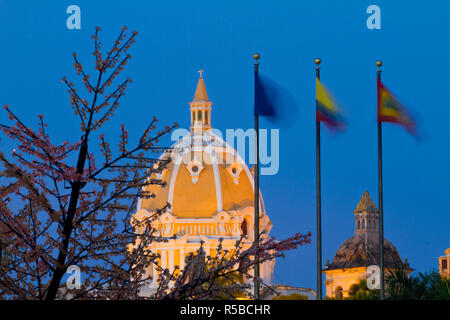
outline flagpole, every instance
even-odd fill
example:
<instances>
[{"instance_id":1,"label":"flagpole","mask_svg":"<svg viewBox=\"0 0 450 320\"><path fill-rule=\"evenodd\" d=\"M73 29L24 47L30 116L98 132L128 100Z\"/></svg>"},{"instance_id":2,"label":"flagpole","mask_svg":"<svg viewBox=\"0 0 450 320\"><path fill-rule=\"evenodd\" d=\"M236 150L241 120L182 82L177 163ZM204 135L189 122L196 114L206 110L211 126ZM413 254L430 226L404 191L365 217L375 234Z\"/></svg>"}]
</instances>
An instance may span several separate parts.
<instances>
[{"instance_id":1,"label":"flagpole","mask_svg":"<svg viewBox=\"0 0 450 320\"><path fill-rule=\"evenodd\" d=\"M256 248L259 244L259 120L256 111L254 117L255 125L255 140L256 148L255 161L254 184L254 244ZM260 297L260 289L259 282L260 272L259 257L255 254L254 279L254 299L259 301ZM255 86L257 81L259 65L258 61L261 55L258 54L254 54L254 60ZM256 94L256 87L255 89L255 96Z\"/></svg>"},{"instance_id":2,"label":"flagpole","mask_svg":"<svg viewBox=\"0 0 450 320\"><path fill-rule=\"evenodd\" d=\"M384 246L383 213L383 191L382 168L382 122L377 118L378 126L378 180L379 202L379 253L380 281L380 300L384 300L384 290L385 292L384 283ZM377 113L380 103L380 90L379 83L381 80L381 69L382 63L379 59L376 63L378 68L377 71Z\"/></svg>"},{"instance_id":3,"label":"flagpole","mask_svg":"<svg viewBox=\"0 0 450 320\"><path fill-rule=\"evenodd\" d=\"M316 118L316 182L317 218L317 277L317 299L322 301L322 254L321 215L321 171L320 148L320 121ZM315 59L316 69L316 78L320 80L320 67L321 59ZM316 111L317 109L317 99L316 101Z\"/></svg>"}]
</instances>

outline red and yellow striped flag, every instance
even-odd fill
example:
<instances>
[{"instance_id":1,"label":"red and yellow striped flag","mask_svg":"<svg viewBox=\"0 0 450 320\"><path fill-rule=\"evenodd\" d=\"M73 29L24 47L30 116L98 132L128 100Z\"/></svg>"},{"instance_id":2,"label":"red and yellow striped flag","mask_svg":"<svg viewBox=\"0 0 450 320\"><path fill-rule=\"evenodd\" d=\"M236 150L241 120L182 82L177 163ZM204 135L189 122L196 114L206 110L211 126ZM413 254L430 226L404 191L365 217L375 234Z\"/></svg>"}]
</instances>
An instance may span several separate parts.
<instances>
[{"instance_id":1,"label":"red and yellow striped flag","mask_svg":"<svg viewBox=\"0 0 450 320\"><path fill-rule=\"evenodd\" d=\"M399 124L404 126L410 133L415 134L416 129L416 125L414 120L410 113L396 98L381 81L379 78L377 83L378 87L378 116L377 118L378 122L389 122Z\"/></svg>"}]
</instances>

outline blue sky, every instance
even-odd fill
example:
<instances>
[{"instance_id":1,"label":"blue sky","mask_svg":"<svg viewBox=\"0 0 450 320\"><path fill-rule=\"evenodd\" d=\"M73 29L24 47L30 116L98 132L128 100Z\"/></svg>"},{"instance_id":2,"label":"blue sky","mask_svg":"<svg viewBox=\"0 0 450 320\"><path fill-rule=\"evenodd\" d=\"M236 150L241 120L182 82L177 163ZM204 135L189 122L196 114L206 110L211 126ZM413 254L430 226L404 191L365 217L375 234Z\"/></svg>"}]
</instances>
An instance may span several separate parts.
<instances>
[{"instance_id":1,"label":"blue sky","mask_svg":"<svg viewBox=\"0 0 450 320\"><path fill-rule=\"evenodd\" d=\"M141 132L155 114L163 125L178 122L183 128L189 125L188 101L192 99L198 76L196 71L202 66L209 96L213 102L212 124L217 129L252 127L253 72L253 52L261 53L261 71L287 88L295 98L300 110L295 126L280 131L280 170L277 175L261 177L261 185L268 213L274 225L272 234L281 239L298 232L315 231L315 72L314 58L322 58L322 79L345 111L349 130L337 135L322 129L323 260L332 259L340 244L353 233L353 210L366 189L377 204L376 59L383 59L383 80L402 102L420 115L424 139L417 143L403 128L387 124L383 130L385 235L417 271L426 271L437 266L437 259L450 244L448 197L450 173L448 167L450 155L448 147L450 110L448 106L450 59L449 31L450 5L449 1L236 1L114 1L53 1L29 2L0 0L0 29L2 44L0 55L0 105L7 104L29 124L37 123L36 114L46 115L51 135L58 141L79 139L78 123L72 113L67 94L60 81L63 75L75 80L71 53L76 50L85 66L92 62L92 33L96 25L101 26L104 48L117 34L123 24L140 33L130 53L133 57L126 72L134 81L113 120L105 128L107 137L118 137L118 126L124 122L130 129L130 140ZM275 282L315 288L315 242L308 246L290 252L276 263ZM66 7L73 3L81 7L82 30L67 30L66 25ZM381 30L368 30L366 8L373 3L381 7ZM1 139L1 149L8 148L7 139ZM262 121L262 127L271 127L269 123ZM0 122L7 121L3 112Z\"/></svg>"}]
</instances>

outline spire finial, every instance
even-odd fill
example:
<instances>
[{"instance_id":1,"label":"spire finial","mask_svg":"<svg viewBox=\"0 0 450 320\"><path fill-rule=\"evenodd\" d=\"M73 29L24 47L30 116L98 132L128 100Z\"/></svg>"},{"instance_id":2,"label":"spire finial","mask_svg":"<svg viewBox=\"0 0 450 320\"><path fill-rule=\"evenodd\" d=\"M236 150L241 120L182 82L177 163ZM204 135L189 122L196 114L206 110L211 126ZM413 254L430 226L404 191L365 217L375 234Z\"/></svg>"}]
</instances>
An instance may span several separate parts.
<instances>
[{"instance_id":1,"label":"spire finial","mask_svg":"<svg viewBox=\"0 0 450 320\"><path fill-rule=\"evenodd\" d=\"M199 76L200 75L195 93L193 101L209 101L208 95L207 94L203 76L203 73L204 71L201 67L199 71L198 69Z\"/></svg>"}]
</instances>

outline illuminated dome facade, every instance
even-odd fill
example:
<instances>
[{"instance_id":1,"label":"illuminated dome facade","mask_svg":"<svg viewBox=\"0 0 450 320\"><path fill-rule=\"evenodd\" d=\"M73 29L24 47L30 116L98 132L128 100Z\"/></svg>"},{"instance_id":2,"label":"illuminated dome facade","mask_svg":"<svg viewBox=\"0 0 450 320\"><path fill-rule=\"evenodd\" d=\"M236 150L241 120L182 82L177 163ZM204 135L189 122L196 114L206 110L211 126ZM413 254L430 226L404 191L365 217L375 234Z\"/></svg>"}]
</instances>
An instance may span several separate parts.
<instances>
[{"instance_id":1,"label":"illuminated dome facade","mask_svg":"<svg viewBox=\"0 0 450 320\"><path fill-rule=\"evenodd\" d=\"M176 264L183 268L186 254L197 250L202 242L207 254L213 255L220 239L224 239L222 243L225 250L231 250L239 239L244 235L244 248L250 247L253 241L254 201L254 176L240 155L212 130L211 121L212 104L207 95L204 79L201 71L193 101L190 103L191 125L190 132L177 141L168 152L162 155L161 159L171 158L169 164L157 174L150 177L166 181L165 185L150 185L147 190L154 194L153 198L139 200L137 211L133 218L139 221L155 213L169 203L171 207L152 224L159 236L168 238L168 242L151 244L151 249L161 254L160 266L172 270ZM271 222L266 214L262 197L260 194L260 229L262 239L267 238L272 226ZM265 283L272 283L274 260L261 264L261 277ZM153 282L148 291L150 293L156 279L156 269L147 271L153 276Z\"/></svg>"}]
</instances>

